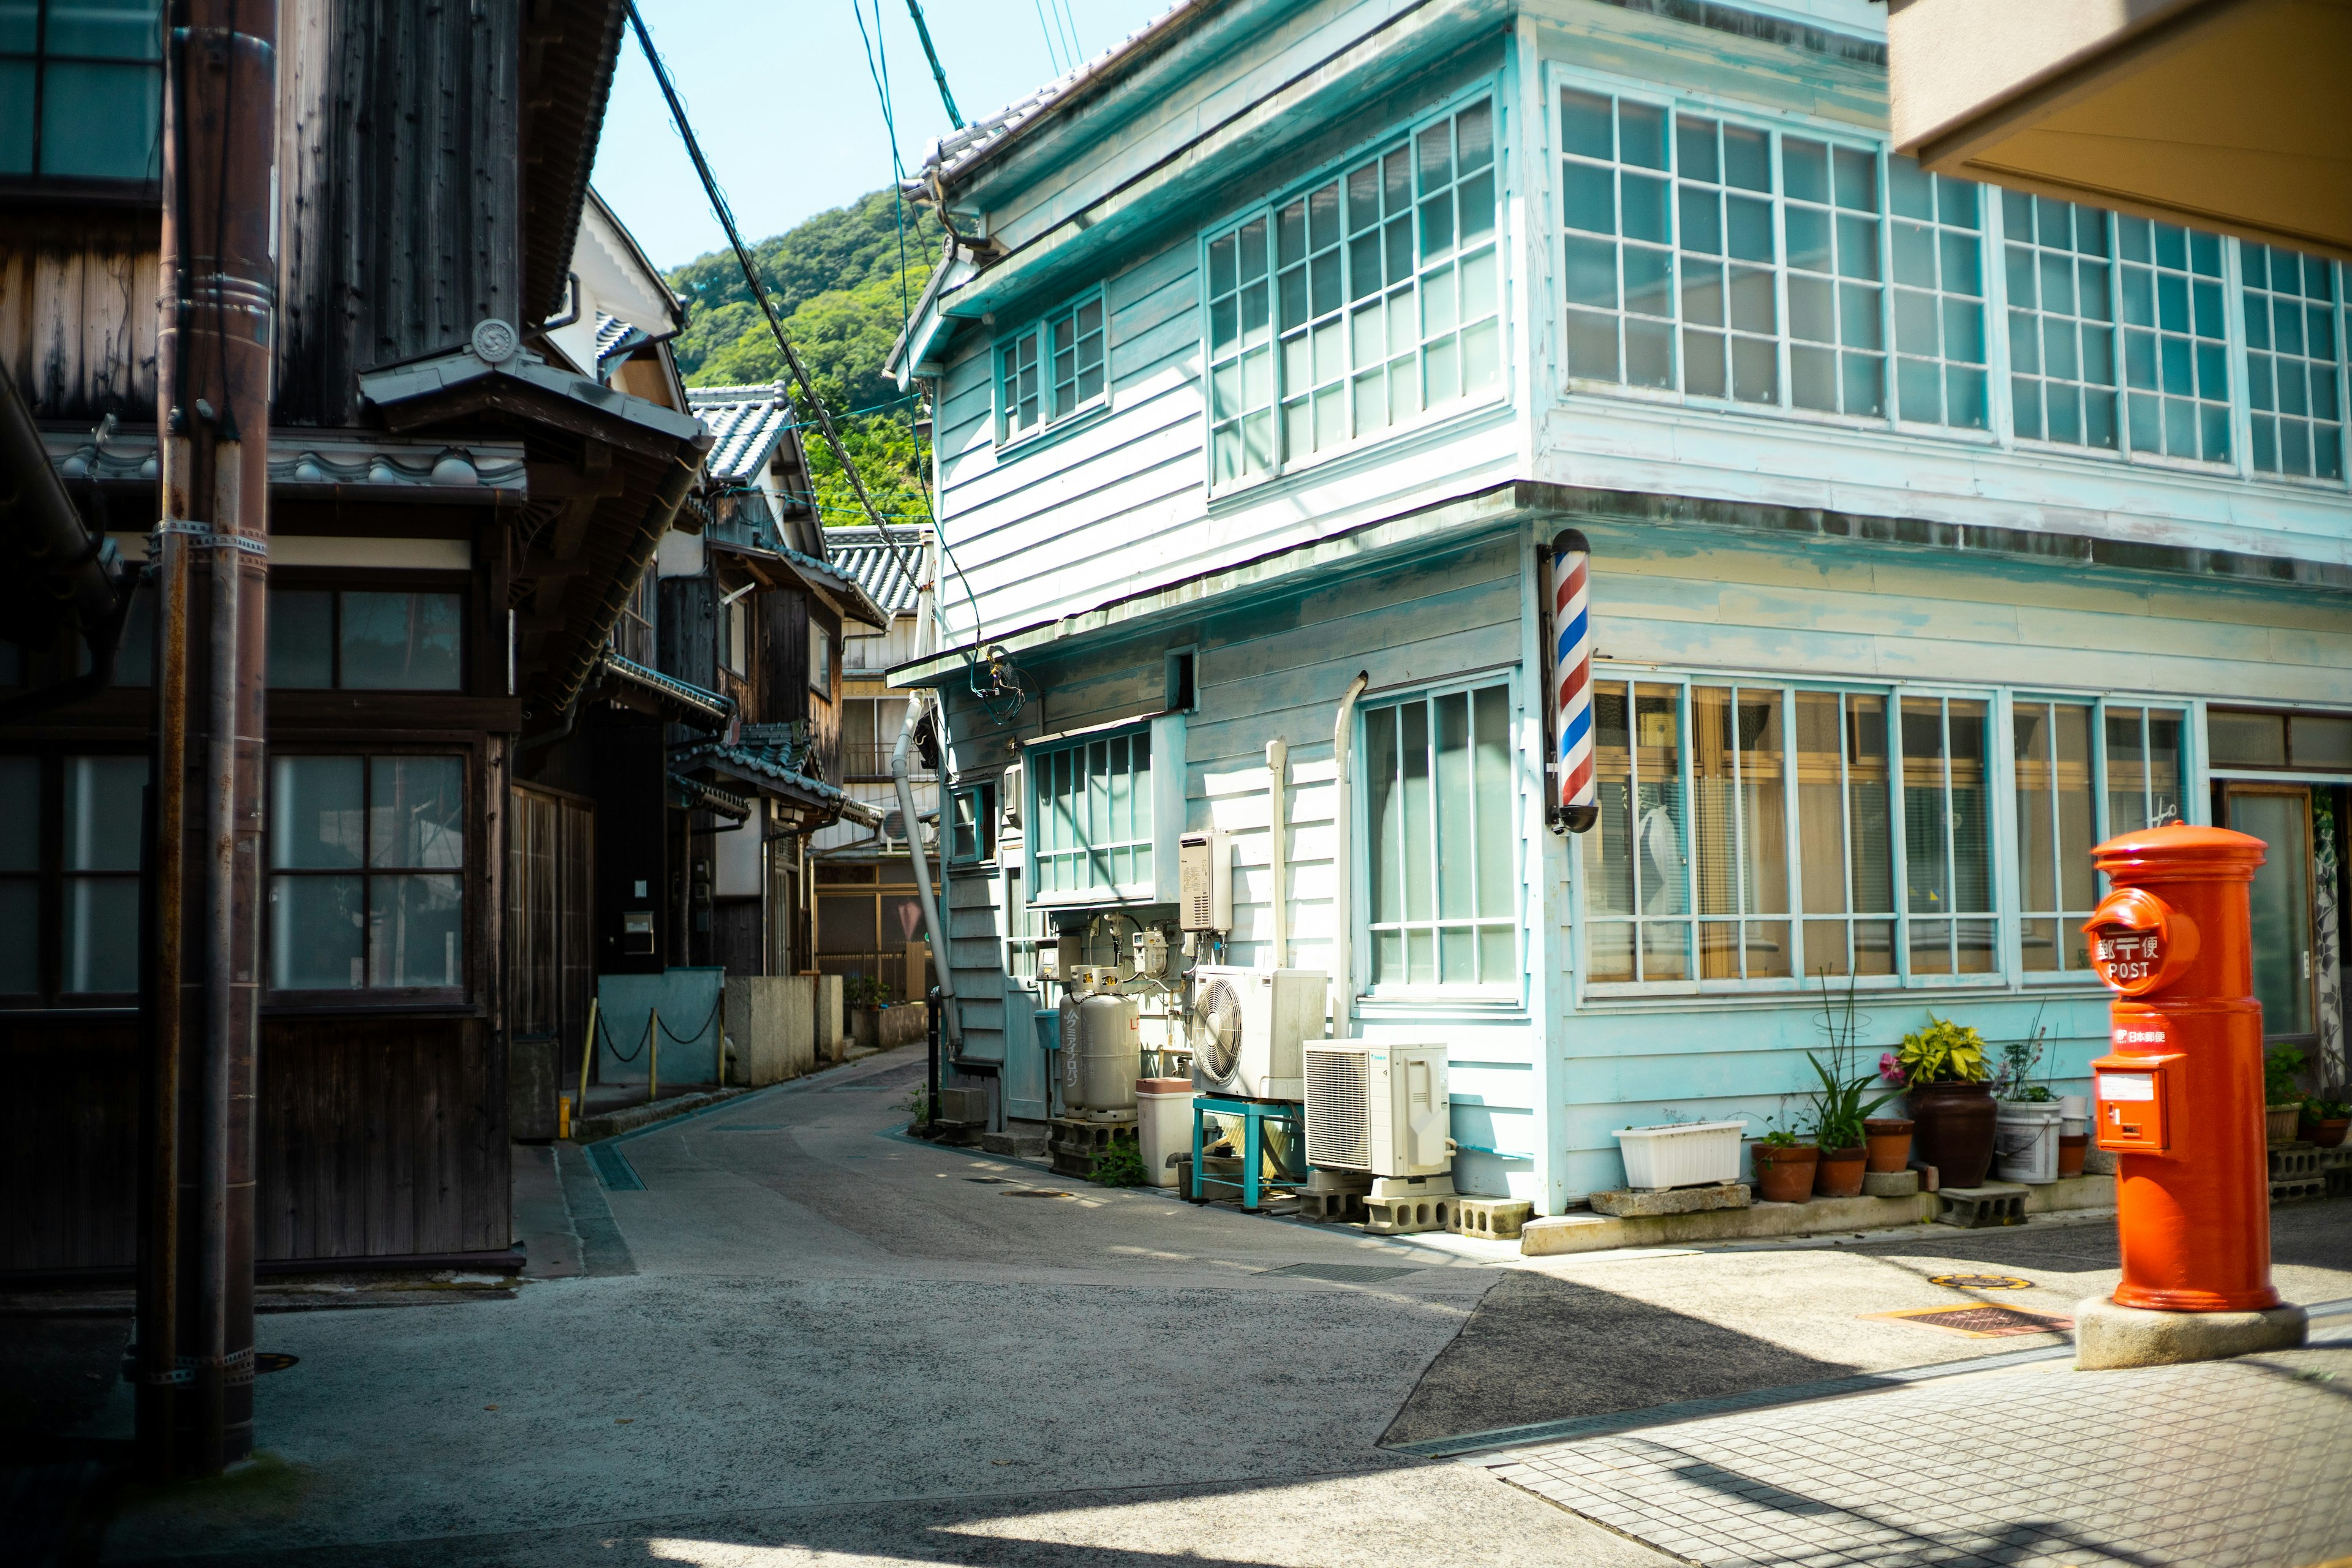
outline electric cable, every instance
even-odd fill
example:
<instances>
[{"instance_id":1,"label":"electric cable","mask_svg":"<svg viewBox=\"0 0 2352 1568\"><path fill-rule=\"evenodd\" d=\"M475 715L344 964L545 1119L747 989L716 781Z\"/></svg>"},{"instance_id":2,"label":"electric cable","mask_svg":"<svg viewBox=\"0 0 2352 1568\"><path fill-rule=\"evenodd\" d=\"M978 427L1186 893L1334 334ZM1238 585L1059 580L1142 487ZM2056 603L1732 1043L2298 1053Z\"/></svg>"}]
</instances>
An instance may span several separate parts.
<instances>
[{"instance_id":1,"label":"electric cable","mask_svg":"<svg viewBox=\"0 0 2352 1568\"><path fill-rule=\"evenodd\" d=\"M628 0L628 17L640 47L653 72L716 216L720 222L748 286L767 323L802 397L805 400L829 450L840 464L855 495L905 571L919 579L906 563L903 547L872 500L797 352L791 343L724 196L693 132L679 95L652 40L635 0Z\"/></svg>"},{"instance_id":2,"label":"electric cable","mask_svg":"<svg viewBox=\"0 0 2352 1568\"><path fill-rule=\"evenodd\" d=\"M948 82L918 0L907 0L907 5L935 80L945 110L954 129L961 131L965 129L965 121L960 112L950 90Z\"/></svg>"}]
</instances>

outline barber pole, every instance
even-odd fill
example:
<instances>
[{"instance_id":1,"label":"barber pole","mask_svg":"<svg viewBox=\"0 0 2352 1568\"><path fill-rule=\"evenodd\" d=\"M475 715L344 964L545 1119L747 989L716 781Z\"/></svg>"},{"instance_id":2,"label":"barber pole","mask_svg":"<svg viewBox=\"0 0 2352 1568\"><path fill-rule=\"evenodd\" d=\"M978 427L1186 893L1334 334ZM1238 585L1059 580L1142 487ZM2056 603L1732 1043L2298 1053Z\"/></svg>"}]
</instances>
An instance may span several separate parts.
<instances>
[{"instance_id":1,"label":"barber pole","mask_svg":"<svg viewBox=\"0 0 2352 1568\"><path fill-rule=\"evenodd\" d=\"M1591 679L1591 640L1588 599L1589 543L1580 531L1572 529L1560 531L1550 544L1552 661L1551 673L1555 700L1554 756L1550 767L1554 789L1549 818L1554 830L1581 833L1590 830L1599 819L1593 748Z\"/></svg>"}]
</instances>

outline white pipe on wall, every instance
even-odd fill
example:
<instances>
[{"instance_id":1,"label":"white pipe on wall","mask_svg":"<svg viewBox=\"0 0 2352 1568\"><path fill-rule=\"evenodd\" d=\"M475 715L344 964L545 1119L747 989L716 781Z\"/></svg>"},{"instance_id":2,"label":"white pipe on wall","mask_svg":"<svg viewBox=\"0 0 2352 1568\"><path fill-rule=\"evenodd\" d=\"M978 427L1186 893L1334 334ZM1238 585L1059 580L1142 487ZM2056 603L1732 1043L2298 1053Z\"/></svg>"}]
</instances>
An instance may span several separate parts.
<instances>
[{"instance_id":1,"label":"white pipe on wall","mask_svg":"<svg viewBox=\"0 0 2352 1568\"><path fill-rule=\"evenodd\" d=\"M1359 671L1339 700L1334 732L1335 783L1338 790L1335 815L1334 921L1331 1018L1332 1038L1353 1038L1352 873L1353 812L1349 771L1352 723L1358 700L1369 685L1369 673Z\"/></svg>"},{"instance_id":2,"label":"white pipe on wall","mask_svg":"<svg viewBox=\"0 0 2352 1568\"><path fill-rule=\"evenodd\" d=\"M1277 737L1266 742L1269 805L1271 897L1271 968L1279 970L1288 965L1286 775L1287 742Z\"/></svg>"}]
</instances>

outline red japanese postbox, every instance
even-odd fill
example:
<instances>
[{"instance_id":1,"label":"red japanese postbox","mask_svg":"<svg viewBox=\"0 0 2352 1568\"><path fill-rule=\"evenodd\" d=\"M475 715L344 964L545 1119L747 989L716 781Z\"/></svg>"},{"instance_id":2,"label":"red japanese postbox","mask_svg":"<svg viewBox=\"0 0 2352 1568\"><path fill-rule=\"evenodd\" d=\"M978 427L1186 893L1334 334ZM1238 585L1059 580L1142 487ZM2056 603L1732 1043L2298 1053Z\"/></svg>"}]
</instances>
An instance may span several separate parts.
<instances>
[{"instance_id":1,"label":"red japanese postbox","mask_svg":"<svg viewBox=\"0 0 2352 1568\"><path fill-rule=\"evenodd\" d=\"M2249 889L2266 847L2260 839L2221 828L2174 825L2121 836L2098 846L2093 856L2113 888L2084 925L2094 968L2117 994L2111 1005L2111 1052L2094 1062L2095 1142L2118 1155L2117 1205L2123 1277L2111 1300L2119 1307L2180 1312L2259 1312L2281 1304L2272 1283L2260 1005L2252 998Z\"/></svg>"}]
</instances>

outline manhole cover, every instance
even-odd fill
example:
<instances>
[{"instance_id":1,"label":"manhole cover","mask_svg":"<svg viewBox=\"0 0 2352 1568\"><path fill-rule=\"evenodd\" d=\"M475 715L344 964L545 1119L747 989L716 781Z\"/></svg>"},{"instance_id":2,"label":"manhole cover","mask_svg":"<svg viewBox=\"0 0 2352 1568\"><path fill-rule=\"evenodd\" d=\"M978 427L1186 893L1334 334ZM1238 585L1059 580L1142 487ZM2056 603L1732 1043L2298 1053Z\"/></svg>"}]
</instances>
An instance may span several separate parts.
<instances>
[{"instance_id":1,"label":"manhole cover","mask_svg":"<svg viewBox=\"0 0 2352 1568\"><path fill-rule=\"evenodd\" d=\"M285 1370L297 1364L299 1358L293 1354L283 1352L266 1352L256 1351L253 1357L256 1375Z\"/></svg>"},{"instance_id":2,"label":"manhole cover","mask_svg":"<svg viewBox=\"0 0 2352 1568\"><path fill-rule=\"evenodd\" d=\"M1370 1283L1423 1271L1418 1268L1328 1263L1304 1263L1262 1271L1260 1273L1339 1282Z\"/></svg>"},{"instance_id":3,"label":"manhole cover","mask_svg":"<svg viewBox=\"0 0 2352 1568\"><path fill-rule=\"evenodd\" d=\"M2015 1277L1987 1274L1948 1274L1929 1278L1929 1283L1939 1286L1965 1289L2020 1289L2032 1288L2032 1281Z\"/></svg>"},{"instance_id":4,"label":"manhole cover","mask_svg":"<svg viewBox=\"0 0 2352 1568\"><path fill-rule=\"evenodd\" d=\"M1010 1189L1000 1195L1021 1197L1067 1198L1076 1195L1068 1192L1048 1189L1015 1188Z\"/></svg>"},{"instance_id":5,"label":"manhole cover","mask_svg":"<svg viewBox=\"0 0 2352 1568\"><path fill-rule=\"evenodd\" d=\"M1864 1315L1864 1319L1900 1321L1974 1337L1998 1337L2071 1331L2074 1325L2071 1319L1993 1304L1938 1309L1918 1309Z\"/></svg>"}]
</instances>

